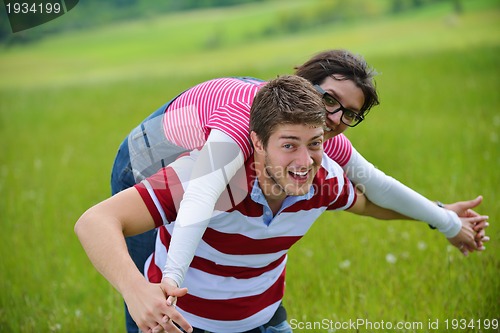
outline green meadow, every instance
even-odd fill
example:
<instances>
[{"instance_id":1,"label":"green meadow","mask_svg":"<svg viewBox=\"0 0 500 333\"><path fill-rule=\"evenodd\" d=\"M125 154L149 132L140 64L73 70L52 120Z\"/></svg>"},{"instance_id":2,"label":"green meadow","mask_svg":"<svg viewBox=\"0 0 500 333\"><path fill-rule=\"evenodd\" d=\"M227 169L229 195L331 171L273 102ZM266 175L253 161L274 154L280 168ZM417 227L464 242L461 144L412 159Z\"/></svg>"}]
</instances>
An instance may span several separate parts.
<instances>
[{"instance_id":1,"label":"green meadow","mask_svg":"<svg viewBox=\"0 0 500 333\"><path fill-rule=\"evenodd\" d=\"M342 212L325 213L290 253L287 271L287 290L284 302L296 332L356 332L354 328L341 323L357 322L359 332L500 332L492 327L500 318L500 198L498 189L500 182L500 2L496 0L463 1L463 13L455 14L450 3L442 2L398 15L379 14L389 1L370 2L366 19L341 20L331 23L311 24L324 0L307 1L273 1L228 8L179 13L56 35L27 45L0 46L0 225L0 332L124 332L122 298L91 265L73 231L74 223L86 209L110 195L110 171L118 145L133 127L177 93L201 81L220 76L246 75L269 79L288 72L318 51L341 47L363 55L378 72L377 83L382 104L371 111L364 123L345 132L359 152L377 167L432 200L451 202L485 196L477 211L490 217L489 237L486 251L464 257L439 233L428 228L425 223L405 221L379 221ZM296 27L282 28L300 12L303 22ZM71 12L59 19L70 19Z\"/></svg>"}]
</instances>

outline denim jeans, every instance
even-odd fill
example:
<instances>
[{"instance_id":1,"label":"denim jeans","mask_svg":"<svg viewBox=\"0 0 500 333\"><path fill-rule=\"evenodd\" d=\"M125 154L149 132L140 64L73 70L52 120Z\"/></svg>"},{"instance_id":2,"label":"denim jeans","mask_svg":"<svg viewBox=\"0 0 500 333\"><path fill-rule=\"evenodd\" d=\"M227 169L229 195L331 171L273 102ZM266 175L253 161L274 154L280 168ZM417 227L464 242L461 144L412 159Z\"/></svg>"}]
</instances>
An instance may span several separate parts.
<instances>
[{"instance_id":1,"label":"denim jeans","mask_svg":"<svg viewBox=\"0 0 500 333\"><path fill-rule=\"evenodd\" d=\"M255 333L259 332L260 333L293 333L291 327L287 321L286 320L276 325L264 327L265 326L260 326L256 328L251 330L250 332ZM195 328L193 333L214 333L212 332L203 330Z\"/></svg>"},{"instance_id":2,"label":"denim jeans","mask_svg":"<svg viewBox=\"0 0 500 333\"><path fill-rule=\"evenodd\" d=\"M291 333L293 332L288 322L287 321L283 321L283 322L277 325L273 326L269 326L266 328L260 327L262 333Z\"/></svg>"},{"instance_id":3,"label":"denim jeans","mask_svg":"<svg viewBox=\"0 0 500 333\"><path fill-rule=\"evenodd\" d=\"M265 324L250 330L243 332L244 333L292 333L292 329L287 321L287 316L286 309L281 302L278 308L269 322ZM202 330L203 329L194 328L193 333L211 333L213 332Z\"/></svg>"}]
</instances>

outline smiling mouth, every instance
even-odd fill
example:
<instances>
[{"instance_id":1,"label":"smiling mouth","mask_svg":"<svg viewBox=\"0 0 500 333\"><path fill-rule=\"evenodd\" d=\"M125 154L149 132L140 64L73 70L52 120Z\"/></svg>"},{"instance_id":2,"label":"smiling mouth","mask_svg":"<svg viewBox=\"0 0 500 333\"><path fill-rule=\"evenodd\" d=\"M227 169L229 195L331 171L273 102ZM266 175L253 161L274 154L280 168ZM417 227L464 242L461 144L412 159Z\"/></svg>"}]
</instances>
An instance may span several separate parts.
<instances>
[{"instance_id":1,"label":"smiling mouth","mask_svg":"<svg viewBox=\"0 0 500 333\"><path fill-rule=\"evenodd\" d=\"M289 171L289 175L295 180L302 181L304 181L308 179L309 171L305 171L301 172L295 171L296 172Z\"/></svg>"}]
</instances>

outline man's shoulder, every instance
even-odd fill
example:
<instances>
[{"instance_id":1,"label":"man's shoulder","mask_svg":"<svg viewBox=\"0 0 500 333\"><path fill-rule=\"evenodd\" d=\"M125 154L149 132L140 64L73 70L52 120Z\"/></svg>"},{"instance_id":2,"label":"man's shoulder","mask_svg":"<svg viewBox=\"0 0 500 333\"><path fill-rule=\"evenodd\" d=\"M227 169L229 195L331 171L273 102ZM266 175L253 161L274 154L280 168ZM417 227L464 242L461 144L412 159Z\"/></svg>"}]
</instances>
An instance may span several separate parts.
<instances>
[{"instance_id":1,"label":"man's shoulder","mask_svg":"<svg viewBox=\"0 0 500 333\"><path fill-rule=\"evenodd\" d=\"M317 174L313 185L315 191L312 199L313 205L326 207L331 210L338 209L346 209L351 206L355 196L353 185L346 176L341 166L337 163L327 156L323 156L322 164Z\"/></svg>"}]
</instances>

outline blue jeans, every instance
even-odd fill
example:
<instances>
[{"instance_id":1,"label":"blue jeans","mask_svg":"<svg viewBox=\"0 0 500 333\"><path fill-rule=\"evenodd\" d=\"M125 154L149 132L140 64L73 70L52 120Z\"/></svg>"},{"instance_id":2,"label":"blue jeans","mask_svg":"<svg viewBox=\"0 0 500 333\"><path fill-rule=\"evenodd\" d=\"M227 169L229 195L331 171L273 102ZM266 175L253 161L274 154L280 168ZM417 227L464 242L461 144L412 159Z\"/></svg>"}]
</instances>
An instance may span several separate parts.
<instances>
[{"instance_id":1,"label":"blue jeans","mask_svg":"<svg viewBox=\"0 0 500 333\"><path fill-rule=\"evenodd\" d=\"M262 333L291 333L293 332L288 322L287 321L283 321L283 322L277 325L273 326L269 326L266 328L260 327Z\"/></svg>"},{"instance_id":2,"label":"blue jeans","mask_svg":"<svg viewBox=\"0 0 500 333\"><path fill-rule=\"evenodd\" d=\"M258 333L293 333L293 332L288 322L286 320L276 325L264 327L265 326L260 326L247 332ZM194 328L194 329L193 333L212 333L212 332Z\"/></svg>"},{"instance_id":3,"label":"blue jeans","mask_svg":"<svg viewBox=\"0 0 500 333\"><path fill-rule=\"evenodd\" d=\"M291 327L287 321L287 314L285 308L281 302L276 311L273 315L269 322L265 324L250 330L243 332L244 333L293 333ZM193 333L212 333L202 329L194 328Z\"/></svg>"}]
</instances>

